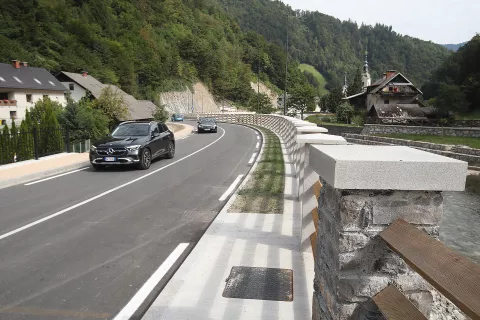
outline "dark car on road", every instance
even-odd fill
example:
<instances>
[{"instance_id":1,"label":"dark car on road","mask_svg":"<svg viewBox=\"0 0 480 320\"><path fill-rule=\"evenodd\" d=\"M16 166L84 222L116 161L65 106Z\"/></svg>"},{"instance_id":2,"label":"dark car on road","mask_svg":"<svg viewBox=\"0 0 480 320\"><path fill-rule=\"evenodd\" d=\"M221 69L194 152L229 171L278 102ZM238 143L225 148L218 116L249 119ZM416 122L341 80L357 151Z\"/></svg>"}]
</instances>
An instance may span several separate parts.
<instances>
[{"instance_id":1,"label":"dark car on road","mask_svg":"<svg viewBox=\"0 0 480 320\"><path fill-rule=\"evenodd\" d=\"M212 118L201 118L200 120L199 118L197 129L198 133L207 132L217 132L217 126L216 119Z\"/></svg>"},{"instance_id":2,"label":"dark car on road","mask_svg":"<svg viewBox=\"0 0 480 320\"><path fill-rule=\"evenodd\" d=\"M92 145L90 151L90 162L95 169L101 169L108 165L135 165L139 168L145 170L149 168L153 159L160 157L173 158L175 154L175 140L173 132L163 123L151 121L152 122L135 122L131 121L122 123L105 139L98 142Z\"/></svg>"}]
</instances>

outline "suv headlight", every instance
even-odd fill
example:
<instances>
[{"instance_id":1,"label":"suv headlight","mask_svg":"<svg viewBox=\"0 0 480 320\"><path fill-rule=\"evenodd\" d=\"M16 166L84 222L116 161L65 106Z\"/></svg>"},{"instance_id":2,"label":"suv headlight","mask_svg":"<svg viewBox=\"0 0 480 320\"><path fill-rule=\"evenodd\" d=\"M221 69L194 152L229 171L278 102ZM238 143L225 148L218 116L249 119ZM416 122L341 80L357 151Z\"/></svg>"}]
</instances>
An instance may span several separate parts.
<instances>
[{"instance_id":1,"label":"suv headlight","mask_svg":"<svg viewBox=\"0 0 480 320\"><path fill-rule=\"evenodd\" d=\"M132 146L128 146L125 148L129 151L136 151L142 146L140 145L134 145Z\"/></svg>"},{"instance_id":2,"label":"suv headlight","mask_svg":"<svg viewBox=\"0 0 480 320\"><path fill-rule=\"evenodd\" d=\"M93 145L91 145L90 150L90 151L95 152L97 149L97 147Z\"/></svg>"}]
</instances>

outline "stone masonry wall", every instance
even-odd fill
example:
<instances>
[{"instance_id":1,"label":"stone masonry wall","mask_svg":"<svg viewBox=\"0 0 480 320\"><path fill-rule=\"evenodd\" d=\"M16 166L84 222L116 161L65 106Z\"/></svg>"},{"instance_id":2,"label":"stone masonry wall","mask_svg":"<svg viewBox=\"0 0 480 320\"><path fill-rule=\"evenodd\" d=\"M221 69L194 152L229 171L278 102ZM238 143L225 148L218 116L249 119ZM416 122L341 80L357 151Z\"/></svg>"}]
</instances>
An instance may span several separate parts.
<instances>
[{"instance_id":1,"label":"stone masonry wall","mask_svg":"<svg viewBox=\"0 0 480 320\"><path fill-rule=\"evenodd\" d=\"M393 282L428 318L431 311L433 300L430 285L421 277L409 268L403 260L389 249L377 235L396 219L401 218L412 224L416 225L434 238L438 238L438 225L443 214L443 198L440 192L344 190L335 189L322 180L323 186L319 200L319 220L317 242L317 257L315 263L314 301L313 320L328 319L384 319L371 298Z\"/></svg>"},{"instance_id":2,"label":"stone masonry wall","mask_svg":"<svg viewBox=\"0 0 480 320\"><path fill-rule=\"evenodd\" d=\"M416 134L423 135L448 136L471 137L480 137L480 128L467 128L445 127L431 127L411 126L389 125L376 125L366 124L362 132L360 133L369 135L378 134L393 134L397 133L402 134Z\"/></svg>"}]
</instances>

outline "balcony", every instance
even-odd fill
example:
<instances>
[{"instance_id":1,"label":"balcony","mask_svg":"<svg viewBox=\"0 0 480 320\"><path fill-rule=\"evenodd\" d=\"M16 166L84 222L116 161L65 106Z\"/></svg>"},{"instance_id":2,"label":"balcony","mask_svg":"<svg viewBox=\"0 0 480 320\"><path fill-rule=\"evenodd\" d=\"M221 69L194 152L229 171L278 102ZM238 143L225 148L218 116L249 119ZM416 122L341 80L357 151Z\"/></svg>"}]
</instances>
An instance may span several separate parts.
<instances>
[{"instance_id":1,"label":"balcony","mask_svg":"<svg viewBox=\"0 0 480 320\"><path fill-rule=\"evenodd\" d=\"M5 106L17 106L17 102L16 100L0 99L0 107Z\"/></svg>"}]
</instances>

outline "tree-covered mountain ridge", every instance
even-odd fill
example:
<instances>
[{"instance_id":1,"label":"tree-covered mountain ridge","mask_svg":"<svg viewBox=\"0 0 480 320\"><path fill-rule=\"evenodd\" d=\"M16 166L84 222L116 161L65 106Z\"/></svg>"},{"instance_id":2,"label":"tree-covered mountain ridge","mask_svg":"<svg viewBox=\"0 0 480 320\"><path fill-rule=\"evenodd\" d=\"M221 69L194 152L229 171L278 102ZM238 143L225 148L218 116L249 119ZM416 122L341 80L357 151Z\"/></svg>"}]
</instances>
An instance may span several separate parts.
<instances>
[{"instance_id":1,"label":"tree-covered mountain ridge","mask_svg":"<svg viewBox=\"0 0 480 320\"><path fill-rule=\"evenodd\" d=\"M261 64L260 77L263 82L283 89L286 56L282 48L267 41L256 32L243 32L237 22L215 0L20 0L16 1L3 1L0 13L0 62L9 62L12 58L29 62L31 66L44 67L54 75L60 71L80 72L85 70L102 82L116 85L137 98L154 100L158 97L157 93L181 89L198 81L204 82L217 98L246 104L253 99L254 92L250 84ZM293 81L306 83L306 79L300 71L293 67L289 72L289 78Z\"/></svg>"},{"instance_id":2,"label":"tree-covered mountain ridge","mask_svg":"<svg viewBox=\"0 0 480 320\"><path fill-rule=\"evenodd\" d=\"M328 15L315 11L294 10L289 6L278 0L218 0L230 14L238 20L242 28L255 31L261 34L268 40L285 48L287 31L289 35L289 54L302 63L307 63L313 66L325 76L329 83L329 90L333 86L343 83L344 72L348 73L351 80L357 69L363 67L366 51L368 51L368 59L373 79L379 78L388 69L394 69L402 72L412 81L419 86L430 80L432 73L452 52L442 46L429 41L425 41L396 33L391 27L380 24L373 26L355 23L351 21L343 21Z\"/></svg>"}]
</instances>

